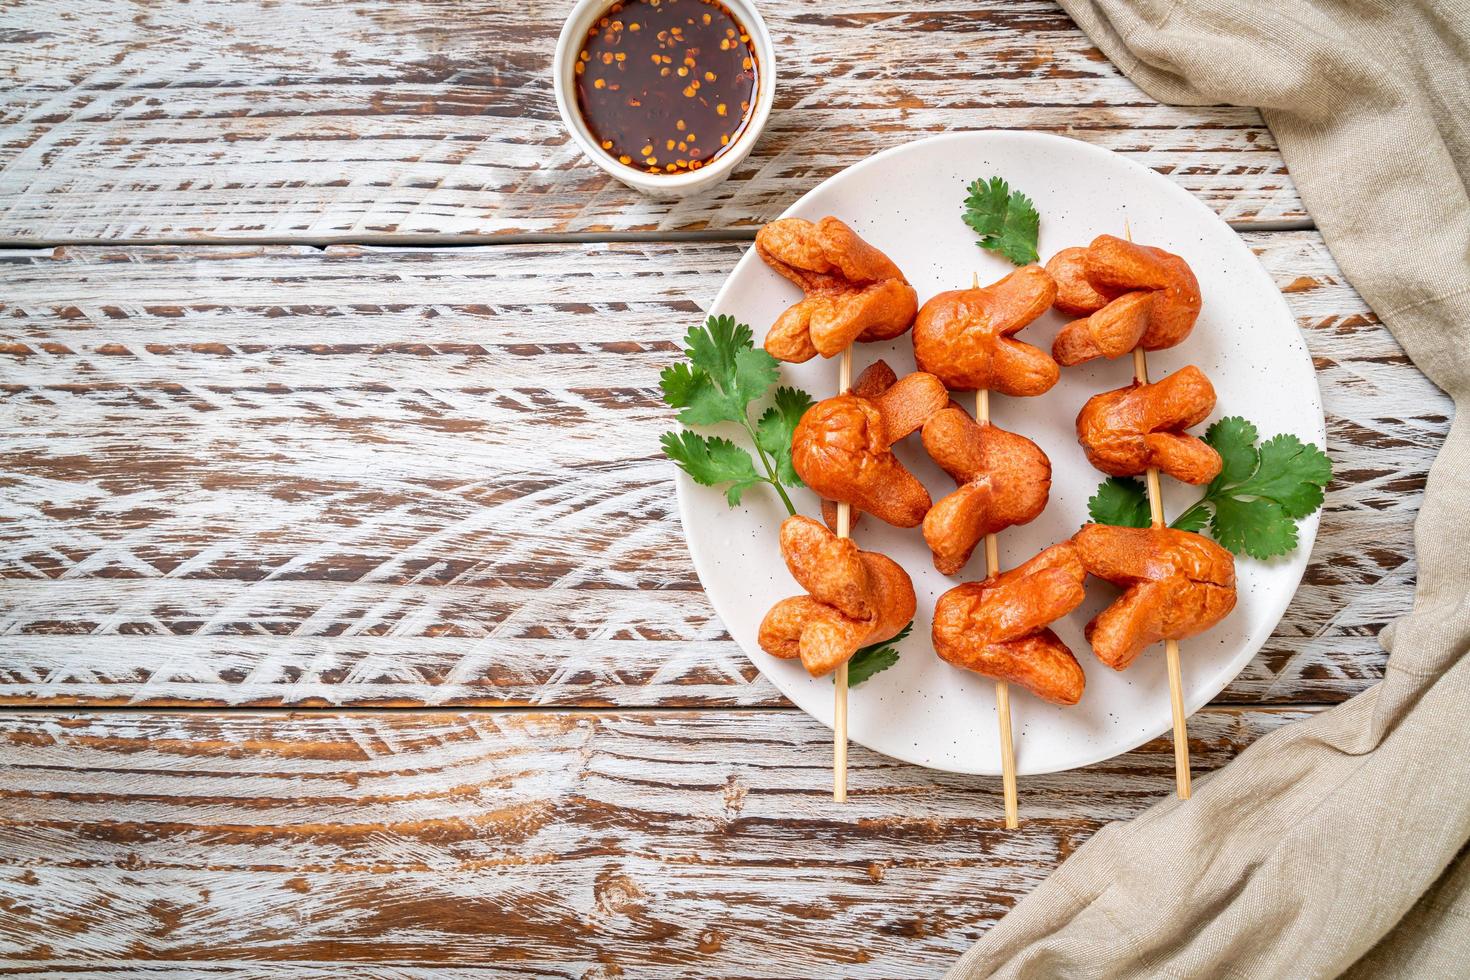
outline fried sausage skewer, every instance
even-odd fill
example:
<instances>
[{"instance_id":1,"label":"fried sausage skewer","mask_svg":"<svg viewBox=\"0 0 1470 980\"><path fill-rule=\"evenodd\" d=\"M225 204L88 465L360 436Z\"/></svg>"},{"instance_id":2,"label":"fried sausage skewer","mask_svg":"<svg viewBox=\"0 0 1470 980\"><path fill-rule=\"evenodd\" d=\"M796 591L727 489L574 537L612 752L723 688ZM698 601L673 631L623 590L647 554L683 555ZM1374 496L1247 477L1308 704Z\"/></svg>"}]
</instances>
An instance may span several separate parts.
<instances>
[{"instance_id":1,"label":"fried sausage skewer","mask_svg":"<svg viewBox=\"0 0 1470 980\"><path fill-rule=\"evenodd\" d=\"M1154 383L1136 383L1091 397L1080 411L1076 423L1078 439L1092 465L1108 475L1121 477L1141 475L1152 468L1190 485L1207 485L1220 471L1223 461L1215 449L1184 430L1202 422L1215 407L1215 391L1203 373L1191 364Z\"/></svg>"},{"instance_id":2,"label":"fried sausage skewer","mask_svg":"<svg viewBox=\"0 0 1470 980\"><path fill-rule=\"evenodd\" d=\"M849 677L848 660L844 659L837 669L834 686L834 782L833 797L835 802L845 802L847 798L847 717ZM847 393L851 386L852 378L852 352L850 343L844 347L840 356L838 390L839 394ZM839 539L849 539L851 530L851 504L840 500L837 504L836 535Z\"/></svg>"},{"instance_id":3,"label":"fried sausage skewer","mask_svg":"<svg viewBox=\"0 0 1470 980\"><path fill-rule=\"evenodd\" d=\"M1132 351L1135 384L1149 385L1146 350L1171 347L1181 343L1192 329L1202 304L1197 281L1184 260L1154 247L1146 251L1161 261L1154 271L1162 271L1159 282L1163 285L1153 301L1159 323L1149 322ZM1182 689L1182 669L1177 639L1169 638L1164 645L1169 679L1176 773L1176 792L1181 799L1188 799L1192 794L1187 725ZM1138 255L1129 232L1127 242L1103 235L1095 242L1104 260L1099 265L1105 270L1100 277L1106 285L1111 271L1127 263L1127 257ZM1145 471L1152 527L1165 527L1158 465L1150 465ZM1117 259L1110 267L1108 259Z\"/></svg>"},{"instance_id":4,"label":"fried sausage skewer","mask_svg":"<svg viewBox=\"0 0 1470 980\"><path fill-rule=\"evenodd\" d=\"M997 716L1001 742L1003 792L1006 828L1013 829L1018 827L1018 796L1008 682L998 678L995 685ZM984 539L984 547L987 579L997 576L1000 571L997 537L995 533L987 533ZM981 387L976 391L976 420L982 425L989 425L989 389Z\"/></svg>"},{"instance_id":5,"label":"fried sausage skewer","mask_svg":"<svg viewBox=\"0 0 1470 980\"><path fill-rule=\"evenodd\" d=\"M885 362L877 361L852 385L851 351L848 347L839 358L839 393L811 407L797 426L792 438L792 462L805 484L824 498L824 517L827 499L836 501L830 523L839 540L849 538L856 507L894 526L911 527L920 524L932 505L927 490L894 456L891 446L924 425L929 418L948 404L948 393L937 377L918 371L898 380ZM846 658L836 671L834 702L834 799L840 802L846 799L847 690Z\"/></svg>"},{"instance_id":6,"label":"fried sausage skewer","mask_svg":"<svg viewBox=\"0 0 1470 980\"><path fill-rule=\"evenodd\" d=\"M892 370L880 360L862 373L855 385L810 407L797 426L792 437L792 464L805 484L825 499L836 500L898 527L914 527L922 522L932 503L926 488L893 455L892 446L925 424L929 417L948 405L949 395L938 377L918 371L895 381Z\"/></svg>"},{"instance_id":7,"label":"fried sausage skewer","mask_svg":"<svg viewBox=\"0 0 1470 980\"><path fill-rule=\"evenodd\" d=\"M1176 773L1176 793L1182 799L1189 799L1192 794L1187 724L1182 687L1182 669L1177 639L1170 638L1165 641L1165 653L1169 680ZM1145 472L1152 527L1157 529L1165 526L1158 466L1149 466ZM1140 385L1149 385L1147 361L1144 347L1140 345L1133 349L1134 381Z\"/></svg>"},{"instance_id":8,"label":"fried sausage skewer","mask_svg":"<svg viewBox=\"0 0 1470 980\"><path fill-rule=\"evenodd\" d=\"M880 553L861 551L850 538L838 538L820 522L795 514L781 524L780 548L788 569L807 594L783 599L770 609L760 626L757 639L764 652L785 659L799 659L812 676L825 676L844 664L860 647L893 638L913 617L917 603L911 580L899 565Z\"/></svg>"},{"instance_id":9,"label":"fried sausage skewer","mask_svg":"<svg viewBox=\"0 0 1470 980\"><path fill-rule=\"evenodd\" d=\"M849 349L853 342L869 342L892 339L910 328L917 308L915 291L892 261L835 217L828 216L815 223L799 218L784 218L766 224L757 235L754 249L767 265L803 290L805 298L785 311L767 333L764 348L779 360L800 363L819 355L830 358Z\"/></svg>"},{"instance_id":10,"label":"fried sausage skewer","mask_svg":"<svg viewBox=\"0 0 1470 980\"><path fill-rule=\"evenodd\" d=\"M964 566L983 533L987 580L956 588L942 597L936 612L934 634L936 650L945 661L995 677L1006 827L1018 827L1016 778L1008 680L1032 676L1013 669L1017 656L1050 650L1044 637L1030 629L1014 635L993 626L995 604L1027 590L1025 577L1001 578L996 530L1033 520L1045 506L1050 484L1050 464L1041 450L1025 438L990 425L989 390L1016 396L1035 396L1052 388L1060 370L1049 354L1013 337L1051 306L1057 291L1048 272L1035 265L1023 267L984 289L974 277L971 288L941 293L924 304L914 326L915 357L920 369L936 375L950 389L976 391L974 422L957 407L937 413L925 424L924 439L931 456L955 479L959 489L936 504L924 519L924 532L939 571L953 575Z\"/></svg>"},{"instance_id":11,"label":"fried sausage skewer","mask_svg":"<svg viewBox=\"0 0 1470 980\"><path fill-rule=\"evenodd\" d=\"M1123 595L1088 623L1085 633L1098 659L1115 670L1125 670L1148 647L1162 640L1175 641L1197 635L1222 620L1234 607L1236 600L1234 559L1224 547L1196 533L1163 527L1140 528L1088 524L1078 531L1071 542L1085 571L1123 588Z\"/></svg>"},{"instance_id":12,"label":"fried sausage skewer","mask_svg":"<svg viewBox=\"0 0 1470 980\"><path fill-rule=\"evenodd\" d=\"M893 458L888 447L924 421L920 417L904 432L906 417L901 398L907 388L888 399L869 399L852 393L852 343L892 339L911 328L917 308L916 293L895 264L836 217L828 216L815 223L798 218L783 218L765 225L757 235L755 248L762 261L803 290L804 298L784 312L767 333L764 348L779 360L801 363L817 355L839 358L838 394L810 410L793 441L793 461L806 483L819 493L837 500L834 526L838 540L850 537L853 500L899 526L917 525L930 505L926 490ZM834 801L846 801L848 665L845 656L836 669L834 703Z\"/></svg>"},{"instance_id":13,"label":"fried sausage skewer","mask_svg":"<svg viewBox=\"0 0 1470 980\"><path fill-rule=\"evenodd\" d=\"M1077 437L1092 465L1111 476L1145 476L1152 528L1141 531L1086 526L1073 540L1089 572L1128 587L1124 596L1089 625L1088 638L1100 660L1123 670L1147 645L1164 638L1173 720L1177 793L1183 799L1192 795L1178 639L1208 628L1229 612L1235 601L1233 559L1226 550L1194 534L1165 529L1159 471L1190 484L1206 484L1220 472L1222 460L1214 448L1184 431L1206 419L1216 403L1213 388L1200 370L1190 365L1151 385L1145 352L1178 346L1193 330L1203 303L1197 279L1184 259L1165 250L1104 234L1084 248L1063 249L1046 266L1057 283L1056 309L1081 317L1058 332L1052 353L1063 366L1132 353L1134 384L1090 398L1077 417Z\"/></svg>"},{"instance_id":14,"label":"fried sausage skewer","mask_svg":"<svg viewBox=\"0 0 1470 980\"><path fill-rule=\"evenodd\" d=\"M1050 460L1032 440L994 425L979 424L955 404L933 414L923 427L923 444L930 457L954 479L958 489L935 502L923 519L924 537L932 552L936 569L946 575L960 573L983 538L1006 528L1028 523L1039 515L1047 503L1051 482Z\"/></svg>"},{"instance_id":15,"label":"fried sausage skewer","mask_svg":"<svg viewBox=\"0 0 1470 980\"><path fill-rule=\"evenodd\" d=\"M1196 278L1184 259L1158 248L1138 245L1110 235L1098 236L1088 247L1063 249L1048 262L1046 269L1056 281L1058 289L1055 305L1062 312L1083 316L1060 330L1053 345L1053 356L1063 366L1075 365L1098 357L1119 358L1137 346L1151 351L1177 346L1193 328L1201 308L1201 296Z\"/></svg>"}]
</instances>

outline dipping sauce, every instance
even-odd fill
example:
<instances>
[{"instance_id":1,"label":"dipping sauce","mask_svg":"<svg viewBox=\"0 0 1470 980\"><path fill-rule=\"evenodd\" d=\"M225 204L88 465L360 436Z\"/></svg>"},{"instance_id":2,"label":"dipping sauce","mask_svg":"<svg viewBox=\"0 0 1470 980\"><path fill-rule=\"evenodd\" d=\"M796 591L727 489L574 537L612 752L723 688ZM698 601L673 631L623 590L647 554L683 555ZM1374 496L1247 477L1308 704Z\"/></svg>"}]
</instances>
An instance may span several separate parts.
<instances>
[{"instance_id":1,"label":"dipping sauce","mask_svg":"<svg viewBox=\"0 0 1470 980\"><path fill-rule=\"evenodd\" d=\"M697 170L735 144L748 122L756 98L758 65L750 35L728 10L712 0L626 0L612 5L590 30L574 66L578 109L599 147L623 164L649 173L674 174Z\"/></svg>"}]
</instances>

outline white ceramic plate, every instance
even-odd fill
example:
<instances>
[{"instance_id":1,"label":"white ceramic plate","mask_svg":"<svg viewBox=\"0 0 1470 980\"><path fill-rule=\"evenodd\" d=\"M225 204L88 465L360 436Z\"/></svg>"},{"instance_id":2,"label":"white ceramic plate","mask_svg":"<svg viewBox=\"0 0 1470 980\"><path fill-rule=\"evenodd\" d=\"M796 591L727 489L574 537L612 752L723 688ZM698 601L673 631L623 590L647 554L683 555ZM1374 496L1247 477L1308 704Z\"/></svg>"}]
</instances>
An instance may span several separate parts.
<instances>
[{"instance_id":1,"label":"white ceramic plate","mask_svg":"<svg viewBox=\"0 0 1470 980\"><path fill-rule=\"evenodd\" d=\"M943 290L999 279L1013 268L1004 259L980 248L960 216L967 183L998 174L1031 197L1042 217L1039 250L1043 261L1065 246L1085 245L1100 233L1124 234L1125 218L1135 241L1161 246L1186 258L1200 280L1204 310L1193 333L1180 347L1149 355L1154 379L1192 362L1208 374L1220 396L1212 419L1239 413L1255 423L1264 437L1285 431L1325 447L1324 412L1309 352L1279 291L1240 238L1210 210L1170 180L1105 149L1061 137L1024 132L968 132L932 137L883 152L826 180L785 212L812 220L834 214L895 260L918 291L920 302ZM919 529L895 529L868 517L854 532L860 546L890 555L912 575L919 600L915 626L897 665L850 691L850 739L893 758L954 773L997 774L999 769L993 681L939 661L930 644L931 613L937 597L957 583L984 577L983 550L953 579L936 572ZM828 727L833 721L833 681L809 676L798 662L770 658L755 642L760 619L777 599L800 592L779 556L778 527L786 512L773 492L761 486L747 492L743 507L729 510L719 490L697 486L681 472L677 477L681 515L695 566L716 611L747 655L783 694ZM1162 644L1147 652L1121 674L1096 661L1082 635L1083 625L1117 594L1108 584L1089 578L1087 600L1055 627L1087 671L1086 693L1077 707L1054 707L1013 686L1012 706L1018 772L1032 774L1076 768L1121 754L1172 728ZM1033 439L1051 458L1054 484L1046 511L1031 524L999 534L1001 565L1009 568L1071 534L1087 520L1086 503L1103 477L1089 465L1075 439L1074 418L1088 396L1131 381L1131 362L1126 358L1064 369L1060 383L1040 398L991 397L993 421ZM1194 712L1222 690L1263 644L1288 606L1307 563L1319 520L1315 515L1301 522L1298 550L1272 562L1238 558L1239 603L1227 621L1181 645L1187 709ZM752 249L742 257L711 309L751 325L758 345L775 319L801 293L762 263ZM804 365L782 365L783 380L822 398L835 393L837 364L817 357ZM854 374L881 356L901 375L915 369L910 336L854 348ZM915 435L895 450L938 500L954 485L926 456ZM1020 333L1020 338L1047 350L1064 318L1052 311ZM1165 478L1166 513L1176 517L1200 492ZM817 498L805 489L792 494L801 513L818 516Z\"/></svg>"}]
</instances>

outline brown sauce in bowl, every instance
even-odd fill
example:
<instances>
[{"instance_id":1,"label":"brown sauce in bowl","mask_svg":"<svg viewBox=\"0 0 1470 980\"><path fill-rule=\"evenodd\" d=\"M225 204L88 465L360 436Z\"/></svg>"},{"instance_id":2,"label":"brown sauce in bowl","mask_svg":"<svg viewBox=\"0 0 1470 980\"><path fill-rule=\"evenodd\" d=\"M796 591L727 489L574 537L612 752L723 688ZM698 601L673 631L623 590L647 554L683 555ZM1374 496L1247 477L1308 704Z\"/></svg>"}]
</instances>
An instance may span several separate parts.
<instances>
[{"instance_id":1,"label":"brown sauce in bowl","mask_svg":"<svg viewBox=\"0 0 1470 980\"><path fill-rule=\"evenodd\" d=\"M578 110L599 146L620 163L649 173L674 174L697 170L734 146L747 124L756 102L758 63L749 33L726 8L711 0L627 0L612 4L590 29L574 67Z\"/></svg>"}]
</instances>

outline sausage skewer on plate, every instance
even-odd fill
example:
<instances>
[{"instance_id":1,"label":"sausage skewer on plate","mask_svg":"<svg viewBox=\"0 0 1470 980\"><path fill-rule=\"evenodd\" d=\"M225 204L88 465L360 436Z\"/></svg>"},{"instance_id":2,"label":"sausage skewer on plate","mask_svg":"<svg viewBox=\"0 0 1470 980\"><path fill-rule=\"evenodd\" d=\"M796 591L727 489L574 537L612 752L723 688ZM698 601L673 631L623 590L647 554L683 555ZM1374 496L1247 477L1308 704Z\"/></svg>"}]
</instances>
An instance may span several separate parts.
<instances>
[{"instance_id":1,"label":"sausage skewer on plate","mask_svg":"<svg viewBox=\"0 0 1470 980\"><path fill-rule=\"evenodd\" d=\"M1077 419L1078 438L1094 466L1113 476L1145 475L1152 528L1145 530L1087 526L1073 539L1087 571L1128 587L1123 598L1088 625L1088 636L1101 660L1118 670L1126 667L1146 644L1164 639L1172 710L1177 795L1187 799L1191 794L1190 761L1178 639L1204 630L1228 614L1235 602L1233 556L1200 535L1165 528L1159 471L1191 484L1206 484L1220 472L1221 459L1212 447L1182 431L1206 419L1215 404L1214 390L1200 370L1190 365L1154 384L1149 381L1146 351L1174 347L1191 333L1202 305L1197 280L1184 259L1162 250L1104 234L1087 247L1062 250L1047 265L1058 284L1057 308L1084 316L1059 331L1052 353L1067 366L1100 357L1114 358L1132 352L1134 382L1131 386L1095 396L1084 406Z\"/></svg>"},{"instance_id":2,"label":"sausage skewer on plate","mask_svg":"<svg viewBox=\"0 0 1470 980\"><path fill-rule=\"evenodd\" d=\"M1074 556L1048 552L1001 577L996 532L1006 527L1029 522L1045 508L1050 486L1050 462L1032 441L990 424L990 389L1015 396L1039 395L1053 387L1060 369L1049 355L1012 337L1051 306L1057 290L1050 276L1038 266L1026 266L983 290L975 277L970 289L941 293L924 304L914 328L915 357L920 369L934 373L951 389L975 391L975 417L972 422L958 406L938 413L924 426L925 449L961 486L930 509L923 526L938 569L945 574L959 573L983 535L986 575L984 582L961 585L942 596L936 606L933 635L936 652L948 662L995 678L1006 827L1019 825L1009 681L1013 679L1029 687L1060 688L1050 699L1074 704L1081 693L1083 675L1073 656L1044 625L1081 602L1083 573ZM1059 579L1057 564L1070 564L1076 571L1071 588Z\"/></svg>"},{"instance_id":3,"label":"sausage skewer on plate","mask_svg":"<svg viewBox=\"0 0 1470 980\"><path fill-rule=\"evenodd\" d=\"M1176 791L1179 798L1186 799L1192 796L1190 756L1188 742L1187 722L1182 689L1182 666L1177 638L1167 638L1165 642L1166 665L1169 679L1176 775ZM1165 525L1158 466L1149 466L1145 472L1152 528L1162 529ZM1135 346L1132 353L1135 382L1141 385L1149 384L1147 361L1144 346Z\"/></svg>"},{"instance_id":4,"label":"sausage skewer on plate","mask_svg":"<svg viewBox=\"0 0 1470 980\"><path fill-rule=\"evenodd\" d=\"M918 429L948 402L948 393L937 378L919 371L899 380L882 360L875 362L838 395L825 399L808 409L792 435L792 463L799 476L815 493L836 502L832 516L833 541L846 541L859 509L898 527L916 527L931 507L926 489L892 454L892 445ZM836 668L834 715L834 800L845 800L846 692L847 661L859 646L891 639L913 616L915 603L910 585L906 618L894 623L891 616L878 619L892 626L871 633L861 644L851 644L837 663L820 667L803 656L809 670L816 673ZM762 642L767 652L782 655Z\"/></svg>"},{"instance_id":5,"label":"sausage skewer on plate","mask_svg":"<svg viewBox=\"0 0 1470 980\"><path fill-rule=\"evenodd\" d=\"M892 261L833 216L814 223L798 218L782 218L763 227L756 237L756 251L766 264L804 290L804 299L784 312L767 334L764 348L780 361L803 362L816 355L839 357L838 400L847 396L852 385L852 342L888 340L910 329L918 305L915 291ZM853 646L835 667L834 716L834 801L843 802L847 796L847 740L848 660L857 648ZM852 519L850 502L838 498L834 529L838 540L850 538ZM900 623L884 636L872 635L872 640L889 639L904 625ZM909 585L909 619L913 613L912 589ZM838 409L858 409L862 407L843 405Z\"/></svg>"},{"instance_id":6,"label":"sausage skewer on plate","mask_svg":"<svg viewBox=\"0 0 1470 980\"><path fill-rule=\"evenodd\" d=\"M835 802L845 802L847 797L848 698L849 682L848 663L845 659L837 669L834 685L833 731L834 735L833 798ZM852 382L852 349L849 343L840 354L838 381L838 393L848 392ZM837 504L836 523L836 534L839 539L851 538L851 504L840 500Z\"/></svg>"}]
</instances>

